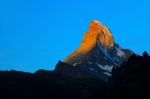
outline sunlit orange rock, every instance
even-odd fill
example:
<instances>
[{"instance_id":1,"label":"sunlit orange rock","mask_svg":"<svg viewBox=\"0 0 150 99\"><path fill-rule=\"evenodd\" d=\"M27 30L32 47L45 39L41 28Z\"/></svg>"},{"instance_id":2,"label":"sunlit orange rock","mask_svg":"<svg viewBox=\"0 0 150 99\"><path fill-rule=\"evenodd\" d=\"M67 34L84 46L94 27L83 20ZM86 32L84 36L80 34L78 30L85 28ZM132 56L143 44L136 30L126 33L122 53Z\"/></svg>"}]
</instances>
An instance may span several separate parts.
<instances>
[{"instance_id":1,"label":"sunlit orange rock","mask_svg":"<svg viewBox=\"0 0 150 99\"><path fill-rule=\"evenodd\" d=\"M103 48L107 48L110 49L114 47L114 41L113 37L111 33L108 29L107 27L106 27L98 21L94 20L90 23L89 28L89 29L85 34L83 38L83 40L80 46L80 48L79 48L69 56L66 58L65 62L72 64L75 60L78 60L75 58L80 58L86 56L87 53L88 55L88 52L92 50L96 45L96 44L100 44Z\"/></svg>"},{"instance_id":2,"label":"sunlit orange rock","mask_svg":"<svg viewBox=\"0 0 150 99\"><path fill-rule=\"evenodd\" d=\"M114 40L110 32L107 27L106 27L99 22L95 20L94 20L90 23L88 32L86 32L84 36L83 41L81 44L81 47L80 48L88 46L94 46L96 43L97 42L97 43L99 42L102 46L102 47L107 48L112 48L114 45ZM99 41L98 42L97 41L98 38Z\"/></svg>"}]
</instances>

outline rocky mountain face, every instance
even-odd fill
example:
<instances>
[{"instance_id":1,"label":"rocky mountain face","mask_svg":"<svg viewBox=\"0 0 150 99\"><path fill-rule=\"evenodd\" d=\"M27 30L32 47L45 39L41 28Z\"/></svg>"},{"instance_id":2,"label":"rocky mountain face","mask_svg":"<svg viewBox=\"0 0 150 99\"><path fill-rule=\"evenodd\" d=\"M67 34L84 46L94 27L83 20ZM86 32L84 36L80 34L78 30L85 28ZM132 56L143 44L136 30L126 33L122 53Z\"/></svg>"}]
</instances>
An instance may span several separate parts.
<instances>
[{"instance_id":1,"label":"rocky mountain face","mask_svg":"<svg viewBox=\"0 0 150 99\"><path fill-rule=\"evenodd\" d=\"M64 62L72 66L73 67L79 67L84 71L85 71L90 74L94 75L102 79L107 80L111 75L111 71L113 67L119 67L122 63L122 62L127 60L133 53L133 52L128 49L125 49L121 48L119 44L115 43L114 39L109 29L99 22L99 21L94 20L90 23L89 28L89 29L85 34L83 38L83 40L79 48L66 58ZM61 65L57 66L57 70L59 67L63 68L60 66ZM64 69L62 69L62 72L66 70Z\"/></svg>"}]
</instances>

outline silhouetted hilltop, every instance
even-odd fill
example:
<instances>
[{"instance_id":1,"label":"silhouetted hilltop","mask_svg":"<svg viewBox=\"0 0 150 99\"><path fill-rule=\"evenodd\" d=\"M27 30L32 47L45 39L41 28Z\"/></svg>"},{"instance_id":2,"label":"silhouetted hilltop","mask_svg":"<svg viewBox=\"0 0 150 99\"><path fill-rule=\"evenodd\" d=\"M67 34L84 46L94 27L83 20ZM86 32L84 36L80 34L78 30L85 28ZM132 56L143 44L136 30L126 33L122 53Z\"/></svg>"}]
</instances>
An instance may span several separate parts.
<instances>
[{"instance_id":1,"label":"silhouetted hilltop","mask_svg":"<svg viewBox=\"0 0 150 99\"><path fill-rule=\"evenodd\" d=\"M29 73L18 71L0 71L0 99L60 99L58 98L67 99L138 99L149 99L150 97L150 90L149 92L150 86L150 57L147 52L144 52L142 57L134 54L125 62L119 67L116 67L112 69L112 78L111 76L108 82L107 82L91 75L87 74L89 76L85 76L87 72L78 71L79 68L74 67L73 69L67 64L60 62L57 65L56 70L53 71L39 70L34 73ZM69 74L65 74L60 71L64 68L66 69L64 70L69 70L70 72ZM72 71L73 74L71 74L71 69Z\"/></svg>"},{"instance_id":2,"label":"silhouetted hilltop","mask_svg":"<svg viewBox=\"0 0 150 99\"><path fill-rule=\"evenodd\" d=\"M112 72L112 76L110 80L108 86L109 84L108 90L109 98L112 99L149 99L150 97L150 63L150 57L147 52L144 52L142 56L135 55L135 54L130 57L128 61L123 63L119 68L114 68Z\"/></svg>"},{"instance_id":3,"label":"silhouetted hilltop","mask_svg":"<svg viewBox=\"0 0 150 99\"><path fill-rule=\"evenodd\" d=\"M39 70L33 74L32 73L28 73L17 71L1 71L0 74L0 99L60 99L58 98L67 99L87 99L92 96L95 92L99 92L99 88L104 94L105 86L105 82L102 81L96 78L83 78L85 77L79 78L71 76L62 75L62 74L58 72L52 71Z\"/></svg>"}]
</instances>

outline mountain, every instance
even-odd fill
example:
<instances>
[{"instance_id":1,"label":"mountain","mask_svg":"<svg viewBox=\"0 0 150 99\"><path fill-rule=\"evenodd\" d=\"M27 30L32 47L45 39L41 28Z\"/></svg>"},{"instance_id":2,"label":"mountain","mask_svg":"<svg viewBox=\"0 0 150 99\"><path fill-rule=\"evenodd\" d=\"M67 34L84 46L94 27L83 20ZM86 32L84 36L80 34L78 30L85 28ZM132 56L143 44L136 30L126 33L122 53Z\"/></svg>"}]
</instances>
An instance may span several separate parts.
<instances>
[{"instance_id":1,"label":"mountain","mask_svg":"<svg viewBox=\"0 0 150 99\"><path fill-rule=\"evenodd\" d=\"M112 35L112 34L108 28L98 21L97 20L93 20L89 25L89 29L85 34L83 38L83 40L79 48L70 55L64 60L64 63L66 63L72 66L72 68L75 67L80 67L80 69L98 77L102 79L107 80L110 75L111 77L111 71L113 67L118 67L125 61L134 53L128 49L123 49L119 44L115 43L114 39ZM65 71L64 67L63 69L63 70ZM59 68L59 66L56 67ZM61 65L60 68L62 68Z\"/></svg>"},{"instance_id":2,"label":"mountain","mask_svg":"<svg viewBox=\"0 0 150 99\"><path fill-rule=\"evenodd\" d=\"M150 99L150 65L150 57L146 51L145 53L144 51L143 56L136 55L132 55L128 60L128 61L121 65L121 66L114 69L113 68L112 75L112 76L109 81L107 86L108 88L107 95L105 96L110 96L106 98L109 99Z\"/></svg>"}]
</instances>

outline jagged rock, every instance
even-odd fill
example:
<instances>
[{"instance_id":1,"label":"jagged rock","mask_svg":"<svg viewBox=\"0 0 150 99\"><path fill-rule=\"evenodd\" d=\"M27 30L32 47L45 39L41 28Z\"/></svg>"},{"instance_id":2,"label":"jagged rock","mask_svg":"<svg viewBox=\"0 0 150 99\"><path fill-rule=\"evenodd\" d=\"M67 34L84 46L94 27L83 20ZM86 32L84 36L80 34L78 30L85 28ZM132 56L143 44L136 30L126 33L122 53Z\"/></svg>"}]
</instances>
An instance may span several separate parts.
<instances>
[{"instance_id":1,"label":"jagged rock","mask_svg":"<svg viewBox=\"0 0 150 99\"><path fill-rule=\"evenodd\" d=\"M76 67L80 67L80 69L81 69L93 75L93 74L98 77L107 80L111 75L111 71L113 67L117 67L121 65L123 61L125 61L134 53L128 49L124 49L118 44L114 42L114 39L109 29L99 22L95 20L94 20L90 23L89 28L89 29L85 34L83 38L83 40L79 48L66 58L64 62L72 66Z\"/></svg>"}]
</instances>

